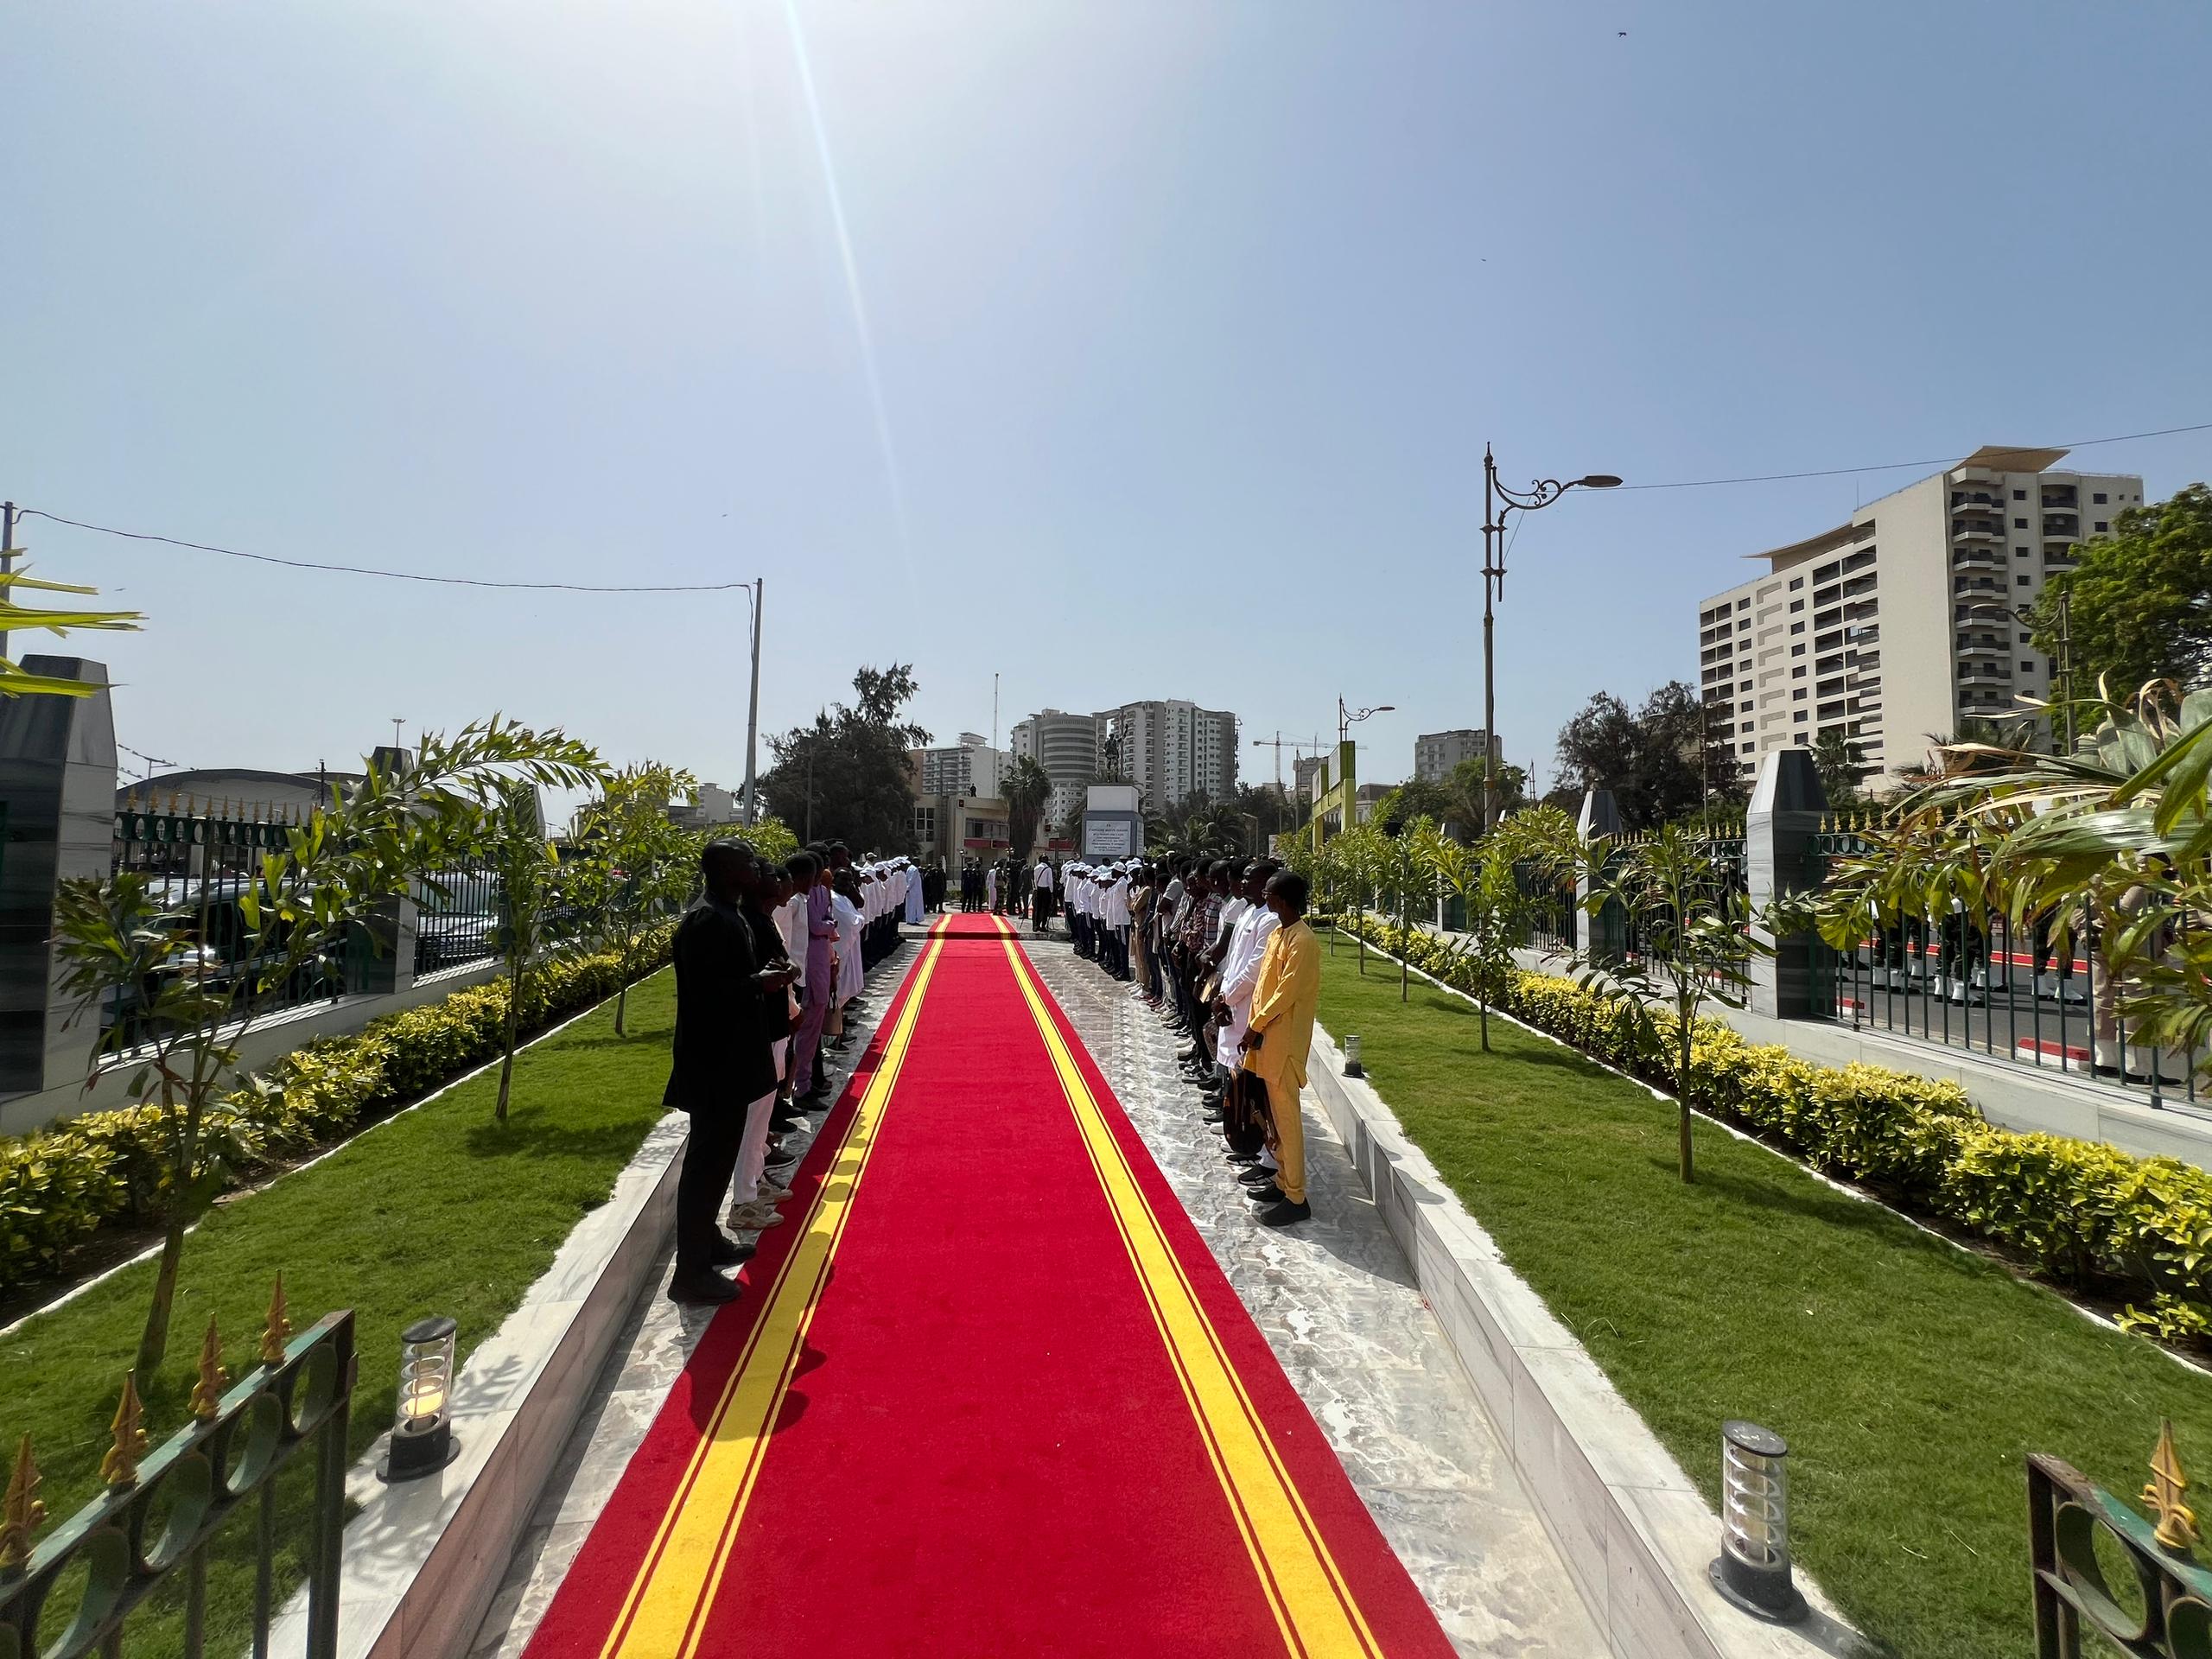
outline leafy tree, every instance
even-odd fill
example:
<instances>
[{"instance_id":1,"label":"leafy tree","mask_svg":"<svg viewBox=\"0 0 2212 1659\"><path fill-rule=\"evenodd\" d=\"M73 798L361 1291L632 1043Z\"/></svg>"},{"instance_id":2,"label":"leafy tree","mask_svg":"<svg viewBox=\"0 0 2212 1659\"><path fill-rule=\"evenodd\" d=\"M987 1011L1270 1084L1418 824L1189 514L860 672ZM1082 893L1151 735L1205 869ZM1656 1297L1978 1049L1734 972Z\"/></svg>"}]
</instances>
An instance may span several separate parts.
<instances>
[{"instance_id":1,"label":"leafy tree","mask_svg":"<svg viewBox=\"0 0 2212 1659\"><path fill-rule=\"evenodd\" d=\"M929 732L901 717L918 689L910 665L900 664L881 670L863 666L854 677L855 701L823 712L811 723L769 739L774 762L759 783L775 815L811 839L841 840L859 852L890 853L909 851L913 846L913 790L907 752L929 741Z\"/></svg>"},{"instance_id":2,"label":"leafy tree","mask_svg":"<svg viewBox=\"0 0 2212 1659\"><path fill-rule=\"evenodd\" d=\"M2036 647L2056 663L2061 658L2060 601L2067 601L2075 700L2103 681L2115 697L2131 699L2149 682L2171 679L2187 686L2202 683L2212 669L2212 489L2196 482L2163 502L2124 509L2115 516L2113 537L2076 547L2077 566L2049 575L2042 596L2027 613Z\"/></svg>"},{"instance_id":3,"label":"leafy tree","mask_svg":"<svg viewBox=\"0 0 2212 1659\"><path fill-rule=\"evenodd\" d=\"M588 785L598 773L594 752L556 730L537 732L494 717L450 737L427 734L405 766L366 762L361 780L289 830L283 849L269 851L235 898L248 949L244 976L230 977L211 945L213 912L229 899L207 880L177 895L131 871L60 882L55 903L55 942L74 1019L99 1020L108 1007L142 1007L143 1020L113 1021L93 1048L93 1069L143 1046L128 1087L131 1098L158 1114L164 1133L158 1182L162 1249L137 1363L139 1375L152 1375L165 1351L185 1236L251 1143L245 1116L221 1103L237 1074L236 1034L302 976L326 971L346 931L359 926L374 940L373 915L391 896L478 855L485 805L508 779L562 788Z\"/></svg>"},{"instance_id":4,"label":"leafy tree","mask_svg":"<svg viewBox=\"0 0 2212 1659\"><path fill-rule=\"evenodd\" d=\"M1484 820L1484 764L1482 757L1470 757L1457 763L1443 785L1445 800L1431 812L1440 822L1456 825L1463 840L1471 840L1479 831ZM1526 768L1508 763L1498 766L1495 779L1497 811L1501 817L1518 811L1528 804L1528 780Z\"/></svg>"},{"instance_id":5,"label":"leafy tree","mask_svg":"<svg viewBox=\"0 0 2212 1659\"><path fill-rule=\"evenodd\" d=\"M1643 950L1632 959L1598 962L1580 951L1577 982L1610 1000L1643 1050L1657 1053L1673 1039L1672 1063L1679 1106L1679 1173L1685 1184L1694 1180L1690 1106L1691 1055L1695 1019L1708 1003L1742 1008L1749 998L1751 957L1772 950L1752 934L1747 896L1731 881L1696 830L1670 822L1647 836L1614 848L1604 836L1586 842L1581 861L1593 877L1584 907L1594 918L1608 903L1618 903L1634 921Z\"/></svg>"},{"instance_id":6,"label":"leafy tree","mask_svg":"<svg viewBox=\"0 0 2212 1659\"><path fill-rule=\"evenodd\" d=\"M1370 815L1376 822L1409 823L1417 818L1426 817L1440 823L1452 813L1452 798L1444 785L1415 777L1396 785L1375 803Z\"/></svg>"},{"instance_id":7,"label":"leafy tree","mask_svg":"<svg viewBox=\"0 0 2212 1659\"><path fill-rule=\"evenodd\" d=\"M1013 855L1017 862L1027 862L1042 823L1052 786L1049 775L1033 756L1019 756L1001 780L1001 791L1008 807L1009 836Z\"/></svg>"},{"instance_id":8,"label":"leafy tree","mask_svg":"<svg viewBox=\"0 0 2212 1659\"><path fill-rule=\"evenodd\" d=\"M682 908L696 888L700 836L671 823L664 807L678 791L694 788L696 781L688 772L650 760L608 774L600 796L578 812L572 838L582 855L565 872L566 897L580 909L597 942L620 957L623 970L615 1008L615 1033L625 1037L627 983L642 971L654 925Z\"/></svg>"},{"instance_id":9,"label":"leafy tree","mask_svg":"<svg viewBox=\"0 0 2212 1659\"><path fill-rule=\"evenodd\" d=\"M1853 740L1841 728L1831 727L1820 730L1811 746L1811 756L1829 806L1840 808L1853 805L1859 800L1859 783L1866 772L1862 746Z\"/></svg>"},{"instance_id":10,"label":"leafy tree","mask_svg":"<svg viewBox=\"0 0 2212 1659\"><path fill-rule=\"evenodd\" d=\"M1592 788L1611 790L1624 830L1649 829L1695 810L1703 797L1707 715L1694 687L1679 679L1659 687L1635 713L1611 693L1599 692L1560 730L1557 747L1559 781L1548 799L1565 806Z\"/></svg>"}]
</instances>

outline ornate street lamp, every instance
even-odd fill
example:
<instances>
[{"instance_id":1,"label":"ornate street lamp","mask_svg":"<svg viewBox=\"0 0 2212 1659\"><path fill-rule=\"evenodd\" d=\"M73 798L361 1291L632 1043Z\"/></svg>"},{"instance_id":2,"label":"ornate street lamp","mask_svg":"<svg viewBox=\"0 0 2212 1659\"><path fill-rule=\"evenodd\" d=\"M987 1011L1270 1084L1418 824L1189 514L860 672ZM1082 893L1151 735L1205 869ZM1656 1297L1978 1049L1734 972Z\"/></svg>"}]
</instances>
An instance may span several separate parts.
<instances>
[{"instance_id":1,"label":"ornate street lamp","mask_svg":"<svg viewBox=\"0 0 2212 1659\"><path fill-rule=\"evenodd\" d=\"M1349 709L1341 695L1338 700L1339 725L1339 746L1349 741L1349 728L1351 724L1363 721L1380 713L1394 711L1395 705L1382 704L1355 710Z\"/></svg>"},{"instance_id":2,"label":"ornate street lamp","mask_svg":"<svg viewBox=\"0 0 2212 1659\"><path fill-rule=\"evenodd\" d=\"M1525 492L1510 489L1501 483L1490 447L1486 444L1484 462L1485 500L1484 531L1484 759L1482 829L1486 832L1496 818L1496 772L1498 746L1496 736L1494 683L1494 603L1502 597L1505 565L1505 515L1513 511L1531 512L1550 505L1573 487L1615 488L1623 481L1618 475L1593 474L1572 480L1537 480Z\"/></svg>"}]
</instances>

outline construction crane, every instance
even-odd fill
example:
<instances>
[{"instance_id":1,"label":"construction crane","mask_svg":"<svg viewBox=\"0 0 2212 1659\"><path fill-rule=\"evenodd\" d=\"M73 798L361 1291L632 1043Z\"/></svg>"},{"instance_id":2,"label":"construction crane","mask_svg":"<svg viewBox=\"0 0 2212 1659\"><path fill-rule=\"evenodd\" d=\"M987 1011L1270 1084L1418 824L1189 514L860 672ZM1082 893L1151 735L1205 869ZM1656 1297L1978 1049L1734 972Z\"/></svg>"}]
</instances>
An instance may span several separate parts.
<instances>
[{"instance_id":1,"label":"construction crane","mask_svg":"<svg viewBox=\"0 0 2212 1659\"><path fill-rule=\"evenodd\" d=\"M1281 751L1284 747L1292 747L1295 759L1298 751L1310 747L1319 753L1324 746L1325 741L1318 735L1307 740L1286 739L1279 729L1272 739L1252 739L1253 747L1271 747L1275 752L1275 785L1280 794L1284 791L1281 762Z\"/></svg>"}]
</instances>

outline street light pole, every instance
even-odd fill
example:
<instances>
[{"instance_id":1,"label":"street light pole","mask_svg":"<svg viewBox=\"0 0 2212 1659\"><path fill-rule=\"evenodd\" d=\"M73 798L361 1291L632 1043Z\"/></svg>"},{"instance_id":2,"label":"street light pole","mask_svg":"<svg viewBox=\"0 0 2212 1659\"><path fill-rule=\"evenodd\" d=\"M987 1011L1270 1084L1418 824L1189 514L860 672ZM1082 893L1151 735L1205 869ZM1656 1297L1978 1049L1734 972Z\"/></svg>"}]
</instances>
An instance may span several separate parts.
<instances>
[{"instance_id":1,"label":"street light pole","mask_svg":"<svg viewBox=\"0 0 2212 1659\"><path fill-rule=\"evenodd\" d=\"M1531 512L1550 505L1573 487L1613 488L1621 484L1619 476L1593 474L1573 480L1537 480L1527 490L1514 490L1501 484L1491 446L1486 443L1484 461L1484 605L1483 631L1484 695L1483 828L1486 833L1497 817L1497 751L1495 707L1494 605L1502 597L1505 568L1504 516L1512 511Z\"/></svg>"},{"instance_id":2,"label":"street light pole","mask_svg":"<svg viewBox=\"0 0 2212 1659\"><path fill-rule=\"evenodd\" d=\"M764 594L764 581L757 577L752 587L752 632L751 674L744 785L744 823L749 828L756 823L756 753L761 632L761 610Z\"/></svg>"}]
</instances>

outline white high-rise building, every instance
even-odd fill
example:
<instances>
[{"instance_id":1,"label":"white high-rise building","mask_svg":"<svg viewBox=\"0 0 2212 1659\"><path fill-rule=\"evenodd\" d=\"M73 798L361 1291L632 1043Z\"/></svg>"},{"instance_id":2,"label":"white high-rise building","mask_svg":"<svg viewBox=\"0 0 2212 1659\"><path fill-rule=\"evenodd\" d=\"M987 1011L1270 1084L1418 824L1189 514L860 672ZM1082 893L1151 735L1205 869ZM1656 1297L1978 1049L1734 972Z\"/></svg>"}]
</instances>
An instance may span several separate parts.
<instances>
[{"instance_id":1,"label":"white high-rise building","mask_svg":"<svg viewBox=\"0 0 2212 1659\"><path fill-rule=\"evenodd\" d=\"M1462 760L1482 759L1485 751L1484 734L1480 728L1460 728L1445 732L1419 734L1416 740L1414 777L1420 780L1442 784ZM1502 745L1493 737L1487 747L1501 766L1503 763Z\"/></svg>"},{"instance_id":2,"label":"white high-rise building","mask_svg":"<svg viewBox=\"0 0 2212 1659\"><path fill-rule=\"evenodd\" d=\"M1178 804L1192 794L1201 791L1216 802L1233 798L1236 787L1237 720L1230 712L1203 709L1181 700L1136 702L1094 714L1094 761L1100 776L1123 776L1139 787L1147 807L1154 810Z\"/></svg>"},{"instance_id":3,"label":"white high-rise building","mask_svg":"<svg viewBox=\"0 0 2212 1659\"><path fill-rule=\"evenodd\" d=\"M957 746L914 749L909 753L917 772L917 793L926 796L951 795L997 796L1008 755L990 746L981 734L963 732Z\"/></svg>"},{"instance_id":4,"label":"white high-rise building","mask_svg":"<svg viewBox=\"0 0 2212 1659\"><path fill-rule=\"evenodd\" d=\"M1699 604L1699 671L1713 753L1726 746L1744 779L1755 775L1762 754L1840 728L1857 743L1870 778L1922 765L1930 734L1953 734L1962 720L2013 713L2018 696L2050 696L2058 666L2037 649L2018 613L2041 594L2047 573L2071 567L2075 545L2108 536L2120 511L2144 502L2141 477L2056 471L2067 450L1986 447L1960 464L1860 507L1846 524L1750 557L1765 562L1765 572Z\"/></svg>"},{"instance_id":5,"label":"white high-rise building","mask_svg":"<svg viewBox=\"0 0 2212 1659\"><path fill-rule=\"evenodd\" d=\"M1046 810L1046 824L1059 825L1083 803L1084 789L1096 774L1095 726L1091 716L1047 708L1014 724L1010 739L1012 758L1029 757L1038 762L1052 780L1052 787Z\"/></svg>"}]
</instances>

